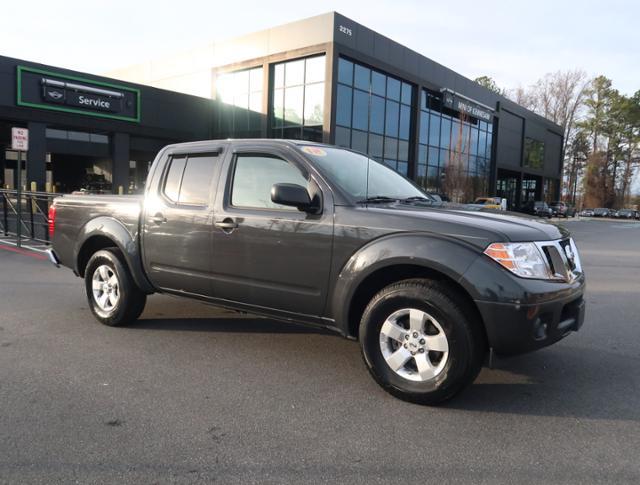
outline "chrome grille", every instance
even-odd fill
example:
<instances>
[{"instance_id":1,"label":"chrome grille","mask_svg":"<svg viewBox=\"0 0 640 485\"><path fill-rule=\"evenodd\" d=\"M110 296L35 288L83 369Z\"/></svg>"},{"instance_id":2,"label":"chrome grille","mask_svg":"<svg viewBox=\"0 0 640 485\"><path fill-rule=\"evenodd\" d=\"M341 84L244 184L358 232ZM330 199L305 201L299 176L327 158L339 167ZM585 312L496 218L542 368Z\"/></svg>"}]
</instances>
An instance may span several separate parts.
<instances>
[{"instance_id":1,"label":"chrome grille","mask_svg":"<svg viewBox=\"0 0 640 485\"><path fill-rule=\"evenodd\" d=\"M577 248L572 238L559 240L540 242L536 244L544 256L545 256L555 278L570 282L576 279L582 272L581 264Z\"/></svg>"}]
</instances>

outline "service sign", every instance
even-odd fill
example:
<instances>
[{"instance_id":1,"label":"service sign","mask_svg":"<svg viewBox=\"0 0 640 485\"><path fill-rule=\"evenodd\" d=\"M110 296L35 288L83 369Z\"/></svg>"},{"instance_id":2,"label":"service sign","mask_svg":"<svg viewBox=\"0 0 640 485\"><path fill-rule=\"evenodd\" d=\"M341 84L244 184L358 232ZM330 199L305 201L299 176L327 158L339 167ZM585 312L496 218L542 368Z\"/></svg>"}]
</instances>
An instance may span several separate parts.
<instances>
[{"instance_id":1,"label":"service sign","mask_svg":"<svg viewBox=\"0 0 640 485\"><path fill-rule=\"evenodd\" d=\"M12 137L12 142L11 146L12 150L21 151L28 151L29 147L29 134L28 129L15 127L12 127L11 133Z\"/></svg>"},{"instance_id":2,"label":"service sign","mask_svg":"<svg viewBox=\"0 0 640 485\"><path fill-rule=\"evenodd\" d=\"M18 80L17 101L18 105L85 115L129 121L140 121L140 92L135 88L70 76L60 73L23 66L18 66Z\"/></svg>"}]
</instances>

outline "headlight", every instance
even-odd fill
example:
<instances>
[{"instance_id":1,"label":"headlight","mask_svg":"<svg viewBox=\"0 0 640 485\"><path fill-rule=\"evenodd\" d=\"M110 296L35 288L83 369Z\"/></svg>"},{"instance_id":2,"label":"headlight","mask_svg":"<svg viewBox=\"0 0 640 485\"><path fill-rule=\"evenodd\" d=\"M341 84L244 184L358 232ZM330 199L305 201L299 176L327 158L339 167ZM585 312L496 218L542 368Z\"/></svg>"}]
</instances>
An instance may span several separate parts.
<instances>
[{"instance_id":1,"label":"headlight","mask_svg":"<svg viewBox=\"0 0 640 485\"><path fill-rule=\"evenodd\" d=\"M494 243L488 246L484 252L488 256L513 273L521 277L527 278L544 279L552 279L553 276L545 257L534 243L526 242L521 243Z\"/></svg>"}]
</instances>

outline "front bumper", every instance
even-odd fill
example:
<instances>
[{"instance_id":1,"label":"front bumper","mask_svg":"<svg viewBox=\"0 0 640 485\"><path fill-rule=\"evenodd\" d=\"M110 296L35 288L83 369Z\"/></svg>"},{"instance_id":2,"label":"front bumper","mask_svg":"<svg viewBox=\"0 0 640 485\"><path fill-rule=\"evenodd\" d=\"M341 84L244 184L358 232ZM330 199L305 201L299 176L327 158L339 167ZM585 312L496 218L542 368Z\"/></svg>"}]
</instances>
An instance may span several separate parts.
<instances>
[{"instance_id":1,"label":"front bumper","mask_svg":"<svg viewBox=\"0 0 640 485\"><path fill-rule=\"evenodd\" d=\"M585 315L585 303L582 293L558 300L539 304L526 305L509 303L483 302L476 302L484 321L490 346L497 352L505 354L518 354L538 349L553 344L570 333L578 330L583 326Z\"/></svg>"},{"instance_id":2,"label":"front bumper","mask_svg":"<svg viewBox=\"0 0 640 485\"><path fill-rule=\"evenodd\" d=\"M580 329L585 319L585 305L584 296L586 288L585 276L582 272L569 282L540 280L520 278L505 270L488 258L479 257L464 274L463 283L470 292L482 318L490 347L501 354L518 354L538 349L553 344L570 333Z\"/></svg>"}]
</instances>

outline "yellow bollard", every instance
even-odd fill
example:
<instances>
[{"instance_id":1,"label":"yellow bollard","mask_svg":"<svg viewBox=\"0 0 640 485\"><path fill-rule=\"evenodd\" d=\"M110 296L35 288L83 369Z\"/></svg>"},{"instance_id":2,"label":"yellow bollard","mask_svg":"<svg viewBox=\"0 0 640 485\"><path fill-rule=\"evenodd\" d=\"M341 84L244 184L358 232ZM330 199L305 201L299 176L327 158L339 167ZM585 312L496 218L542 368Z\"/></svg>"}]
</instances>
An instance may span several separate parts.
<instances>
[{"instance_id":1,"label":"yellow bollard","mask_svg":"<svg viewBox=\"0 0 640 485\"><path fill-rule=\"evenodd\" d=\"M52 192L52 184L50 182L46 182L48 183L45 183L45 192L50 193Z\"/></svg>"},{"instance_id":2,"label":"yellow bollard","mask_svg":"<svg viewBox=\"0 0 640 485\"><path fill-rule=\"evenodd\" d=\"M124 195L124 190L123 186L118 186L118 195Z\"/></svg>"}]
</instances>

